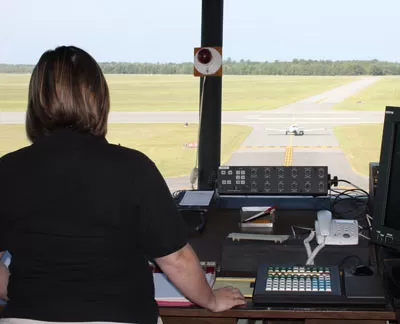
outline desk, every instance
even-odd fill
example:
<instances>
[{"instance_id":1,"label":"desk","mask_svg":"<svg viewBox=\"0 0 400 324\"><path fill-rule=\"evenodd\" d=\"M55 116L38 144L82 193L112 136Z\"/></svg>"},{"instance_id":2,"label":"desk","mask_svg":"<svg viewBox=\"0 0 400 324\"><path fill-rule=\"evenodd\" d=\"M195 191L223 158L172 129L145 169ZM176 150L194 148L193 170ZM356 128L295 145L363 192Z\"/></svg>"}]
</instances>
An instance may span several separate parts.
<instances>
[{"instance_id":1,"label":"desk","mask_svg":"<svg viewBox=\"0 0 400 324\"><path fill-rule=\"evenodd\" d=\"M250 306L242 309L234 309L221 313L211 313L203 309L195 308L164 307L159 310L164 324L195 324L202 323L225 324L236 324L238 319L245 318L257 320L262 319L264 323L272 323L276 320L289 319L293 319L304 320L304 323L311 324L328 324L332 323L343 324L361 323L368 324L383 324L390 320L395 320L395 313L390 311L370 311L326 310L309 309L285 310L278 310L256 309Z\"/></svg>"},{"instance_id":2,"label":"desk","mask_svg":"<svg viewBox=\"0 0 400 324\"><path fill-rule=\"evenodd\" d=\"M386 309L366 310L353 309L323 308L291 308L293 309L255 307L249 299L247 307L234 309L221 313L212 313L206 310L196 307L160 307L160 313L165 324L174 323L236 323L237 319L241 318L254 319L263 319L265 323L273 323L273 320L284 319L297 319L309 324L324 323L339 323L343 324L358 323L362 323L369 324L378 323L382 324L389 320L393 321L396 317L389 304ZM216 261L220 266L222 261L222 251L226 236L232 232L239 232L238 224L240 217L239 209L215 209L209 211L207 215L207 225L203 233L192 237L190 243L202 261ZM275 227L275 234L285 234L284 231L287 231L288 222L284 221ZM309 220L299 217L297 225L305 225ZM195 224L197 220L188 216L187 220L188 224ZM248 271L247 273L243 273L244 276L249 275ZM250 272L254 274L256 269ZM279 218L279 214L277 214L277 221ZM226 270L236 270L234 269L223 269ZM297 213L293 210L293 214Z\"/></svg>"}]
</instances>

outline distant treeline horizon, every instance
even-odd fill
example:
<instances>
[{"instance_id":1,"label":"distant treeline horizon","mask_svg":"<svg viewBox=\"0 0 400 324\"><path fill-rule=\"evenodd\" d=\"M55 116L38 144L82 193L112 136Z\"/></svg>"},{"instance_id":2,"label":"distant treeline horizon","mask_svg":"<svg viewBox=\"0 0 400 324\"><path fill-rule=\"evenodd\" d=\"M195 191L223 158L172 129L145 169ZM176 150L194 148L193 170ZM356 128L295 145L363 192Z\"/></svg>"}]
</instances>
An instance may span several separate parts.
<instances>
[{"instance_id":1,"label":"distant treeline horizon","mask_svg":"<svg viewBox=\"0 0 400 324\"><path fill-rule=\"evenodd\" d=\"M236 61L229 58L223 62L223 73L226 75L298 75L311 76L356 75L400 75L400 63L375 60L344 60L340 61L322 60L312 60L296 59L289 61L257 62L258 61L244 60ZM189 62L183 63L139 63L117 62L104 62L99 64L105 74L193 74L193 63ZM35 65L23 64L0 64L0 73L31 73Z\"/></svg>"}]
</instances>

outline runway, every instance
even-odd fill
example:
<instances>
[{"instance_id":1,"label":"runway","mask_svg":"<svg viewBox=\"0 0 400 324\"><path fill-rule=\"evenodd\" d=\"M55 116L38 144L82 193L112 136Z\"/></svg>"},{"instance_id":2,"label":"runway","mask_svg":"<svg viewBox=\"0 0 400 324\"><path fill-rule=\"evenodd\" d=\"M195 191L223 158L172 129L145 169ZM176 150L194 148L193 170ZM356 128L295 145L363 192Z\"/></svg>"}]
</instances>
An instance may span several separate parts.
<instances>
[{"instance_id":1,"label":"runway","mask_svg":"<svg viewBox=\"0 0 400 324\"><path fill-rule=\"evenodd\" d=\"M384 111L332 111L332 106L339 102L376 82L380 78L374 77L367 77L277 109L264 111L222 111L222 124L232 124L247 125L254 128L237 151L233 153L226 165L253 165L257 166L278 165L327 165L330 174L352 182L364 188L368 188L368 179L354 171L346 159L333 132L332 127L338 125L346 125L368 123L382 123L384 119ZM198 112L110 112L109 123L199 123L199 117ZM22 124L25 120L25 113L17 112L0 112L0 124ZM166 179L171 191L190 187L188 177ZM305 129L305 134L301 136L285 135L284 130L292 123L296 123ZM317 131L306 131L309 129L320 129ZM269 129L278 129L283 131L274 131Z\"/></svg>"},{"instance_id":2,"label":"runway","mask_svg":"<svg viewBox=\"0 0 400 324\"><path fill-rule=\"evenodd\" d=\"M248 114L245 119L252 122L248 124L253 126L253 130L243 143L240 149L234 153L226 165L278 165L315 166L319 165L328 166L328 170L331 175L351 182L363 188L368 190L368 178L359 174L353 170L340 148L339 143L333 132L333 126L367 123L382 123L384 119L384 111L332 111L332 106L376 82L379 78L372 77L359 80L339 87L275 110ZM304 130L304 136L285 135L285 129L292 123L299 124Z\"/></svg>"},{"instance_id":3,"label":"runway","mask_svg":"<svg viewBox=\"0 0 400 324\"><path fill-rule=\"evenodd\" d=\"M366 123L382 123L384 118L384 112L367 112L363 113L357 112L334 112L328 113L330 108L326 105L310 103L306 107L317 106L327 111L311 112L302 110L304 105L299 106L299 111L288 113L273 112L275 113L253 115L247 117L259 122L263 119L263 123L252 123L253 130L243 143L238 151L234 152L227 165L295 165L300 166L313 165L327 165L330 175L350 181L363 188L368 188L368 178L360 175L353 170L341 149L338 141L333 132L333 126ZM304 136L285 135L285 130L290 123L298 123L305 131ZM282 131L270 130L271 129L282 129Z\"/></svg>"}]
</instances>

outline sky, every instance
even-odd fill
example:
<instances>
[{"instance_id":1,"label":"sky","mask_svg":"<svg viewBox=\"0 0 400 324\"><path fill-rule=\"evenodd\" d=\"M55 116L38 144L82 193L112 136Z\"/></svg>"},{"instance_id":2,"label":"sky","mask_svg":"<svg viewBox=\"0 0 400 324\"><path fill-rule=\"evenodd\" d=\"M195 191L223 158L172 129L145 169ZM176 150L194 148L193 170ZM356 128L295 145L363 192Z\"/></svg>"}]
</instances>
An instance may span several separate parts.
<instances>
[{"instance_id":1,"label":"sky","mask_svg":"<svg viewBox=\"0 0 400 324\"><path fill-rule=\"evenodd\" d=\"M193 48L200 46L201 32L201 0L0 0L0 63L19 64L34 64L45 50L61 45L74 45L85 49L100 62L112 61L119 62L193 62ZM272 61L276 60L285 61L296 59L329 59L333 60L374 59L400 62L400 35L397 21L400 8L400 0L224 0L224 26L223 57L237 60Z\"/></svg>"}]
</instances>

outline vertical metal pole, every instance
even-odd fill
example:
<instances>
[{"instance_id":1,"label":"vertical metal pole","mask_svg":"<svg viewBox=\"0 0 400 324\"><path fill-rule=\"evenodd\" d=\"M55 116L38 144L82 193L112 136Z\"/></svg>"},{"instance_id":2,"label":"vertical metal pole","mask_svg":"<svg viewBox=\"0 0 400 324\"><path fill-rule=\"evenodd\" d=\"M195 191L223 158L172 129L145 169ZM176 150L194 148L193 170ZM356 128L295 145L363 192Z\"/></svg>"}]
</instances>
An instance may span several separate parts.
<instances>
[{"instance_id":1,"label":"vertical metal pole","mask_svg":"<svg viewBox=\"0 0 400 324\"><path fill-rule=\"evenodd\" d=\"M198 170L198 190L214 189L214 184L217 170L220 165L221 151L221 123L222 107L221 103L222 95L222 77L215 76L207 77L203 90L203 76L200 80L200 95L204 90L203 98L202 117L200 126ZM201 40L201 46L217 46L222 47L223 39L223 0L202 0Z\"/></svg>"}]
</instances>

